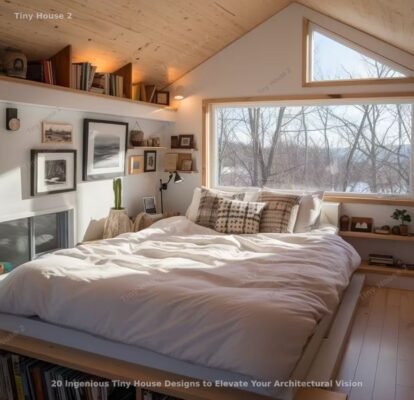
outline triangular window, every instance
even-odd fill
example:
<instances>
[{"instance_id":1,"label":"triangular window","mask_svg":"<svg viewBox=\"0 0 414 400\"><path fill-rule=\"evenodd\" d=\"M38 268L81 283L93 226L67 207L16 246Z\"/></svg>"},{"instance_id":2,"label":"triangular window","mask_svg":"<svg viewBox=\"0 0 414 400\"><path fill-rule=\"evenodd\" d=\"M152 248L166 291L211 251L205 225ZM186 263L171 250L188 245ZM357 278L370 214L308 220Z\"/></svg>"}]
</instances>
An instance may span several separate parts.
<instances>
[{"instance_id":1,"label":"triangular window","mask_svg":"<svg viewBox=\"0 0 414 400\"><path fill-rule=\"evenodd\" d=\"M308 80L311 82L371 79L397 79L406 78L412 76L412 71L362 47L312 23L309 26Z\"/></svg>"}]
</instances>

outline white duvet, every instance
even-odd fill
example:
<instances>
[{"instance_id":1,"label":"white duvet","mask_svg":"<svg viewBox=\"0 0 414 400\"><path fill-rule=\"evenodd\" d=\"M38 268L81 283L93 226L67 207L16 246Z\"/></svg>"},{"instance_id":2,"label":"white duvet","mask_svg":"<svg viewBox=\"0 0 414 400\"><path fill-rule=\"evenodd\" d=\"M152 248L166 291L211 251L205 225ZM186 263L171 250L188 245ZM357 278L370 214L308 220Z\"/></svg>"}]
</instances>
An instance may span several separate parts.
<instances>
[{"instance_id":1,"label":"white duvet","mask_svg":"<svg viewBox=\"0 0 414 400\"><path fill-rule=\"evenodd\" d=\"M209 229L198 226L181 216L163 220L142 232L126 234L114 239L96 242L61 251L18 267L0 282L0 311L27 316L37 315L45 321L74 328L117 341L138 346L179 359L205 366L236 372L261 380L286 380L295 366L308 339L323 316L334 311L353 271L361 260L352 247L336 235L323 233L295 234L221 235Z\"/></svg>"}]
</instances>

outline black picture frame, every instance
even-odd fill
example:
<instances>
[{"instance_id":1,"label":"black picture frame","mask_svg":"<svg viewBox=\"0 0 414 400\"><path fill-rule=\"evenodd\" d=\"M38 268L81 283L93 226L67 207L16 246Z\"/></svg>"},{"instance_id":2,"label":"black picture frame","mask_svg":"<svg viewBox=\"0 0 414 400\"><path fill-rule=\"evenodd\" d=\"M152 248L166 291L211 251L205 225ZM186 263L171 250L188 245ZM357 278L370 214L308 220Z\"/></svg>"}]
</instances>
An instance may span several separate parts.
<instances>
[{"instance_id":1,"label":"black picture frame","mask_svg":"<svg viewBox=\"0 0 414 400\"><path fill-rule=\"evenodd\" d=\"M155 151L150 150L148 151L144 151L144 172L152 172L156 171L157 165L157 152ZM154 160L153 165L149 165L150 163L148 162L149 156L153 156L154 158Z\"/></svg>"},{"instance_id":2,"label":"black picture frame","mask_svg":"<svg viewBox=\"0 0 414 400\"><path fill-rule=\"evenodd\" d=\"M178 138L179 143L178 146L179 148L183 148L192 149L194 146L194 135L192 134L188 134L190 135L179 135L179 140ZM188 140L188 144L186 143Z\"/></svg>"},{"instance_id":3,"label":"black picture frame","mask_svg":"<svg viewBox=\"0 0 414 400\"><path fill-rule=\"evenodd\" d=\"M82 176L84 181L93 181L113 178L125 175L126 156L128 145L128 123L118 121L114 121L93 119L84 119L83 132L83 172ZM119 159L118 166L113 168L97 168L95 162L96 151L95 142L96 138L91 139L91 124L102 124L101 129L107 132L110 131L112 125L114 139L119 136L120 142L118 155ZM108 150L110 150L111 145L107 143ZM92 149L94 156L92 160L91 153ZM103 162L107 161L104 156ZM102 173L98 170L102 169Z\"/></svg>"},{"instance_id":4,"label":"black picture frame","mask_svg":"<svg viewBox=\"0 0 414 400\"><path fill-rule=\"evenodd\" d=\"M76 191L77 181L77 150L38 150L32 149L31 152L31 196L40 196L67 192ZM46 182L45 175L47 174L46 165L42 174L39 170L39 154L54 154L71 155L73 167L71 171L67 171L67 163L65 163L65 177L70 176L72 177L70 186L60 190L58 185L64 185L64 182L57 182L58 175L54 178L48 178L53 184L45 185L51 187L55 186L57 190L41 190L41 184L40 179L44 178L44 183ZM61 160L45 160L48 161L63 162L62 158Z\"/></svg>"},{"instance_id":5,"label":"black picture frame","mask_svg":"<svg viewBox=\"0 0 414 400\"><path fill-rule=\"evenodd\" d=\"M156 103L160 105L169 106L170 104L170 95L168 91L157 91L156 94Z\"/></svg>"}]
</instances>

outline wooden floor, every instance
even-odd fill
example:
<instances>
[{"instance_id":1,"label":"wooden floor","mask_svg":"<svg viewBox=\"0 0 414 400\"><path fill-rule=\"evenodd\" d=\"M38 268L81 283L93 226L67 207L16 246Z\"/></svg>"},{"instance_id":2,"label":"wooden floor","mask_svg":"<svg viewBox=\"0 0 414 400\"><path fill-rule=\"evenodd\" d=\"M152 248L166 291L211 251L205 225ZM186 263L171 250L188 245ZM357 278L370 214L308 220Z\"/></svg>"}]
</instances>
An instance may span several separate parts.
<instances>
[{"instance_id":1,"label":"wooden floor","mask_svg":"<svg viewBox=\"0 0 414 400\"><path fill-rule=\"evenodd\" d=\"M366 287L361 296L361 300L337 378L346 381L362 382L362 387L342 387L337 390L347 393L349 400L414 400L414 291L399 290L395 289Z\"/></svg>"}]
</instances>

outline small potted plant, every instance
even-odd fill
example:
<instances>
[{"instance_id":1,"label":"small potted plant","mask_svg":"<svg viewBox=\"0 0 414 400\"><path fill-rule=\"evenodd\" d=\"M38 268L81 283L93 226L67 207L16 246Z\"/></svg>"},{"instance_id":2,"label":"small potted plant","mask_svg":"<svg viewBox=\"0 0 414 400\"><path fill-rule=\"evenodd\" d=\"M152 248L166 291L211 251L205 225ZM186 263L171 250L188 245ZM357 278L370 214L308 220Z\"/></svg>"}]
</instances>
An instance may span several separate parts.
<instances>
[{"instance_id":1,"label":"small potted plant","mask_svg":"<svg viewBox=\"0 0 414 400\"><path fill-rule=\"evenodd\" d=\"M119 178L113 180L113 184L114 200L115 201L114 208L111 208L109 215L105 221L104 232L104 238L111 238L127 232L131 232L131 222L128 216L126 209L122 207L122 180Z\"/></svg>"},{"instance_id":2,"label":"small potted plant","mask_svg":"<svg viewBox=\"0 0 414 400\"><path fill-rule=\"evenodd\" d=\"M396 220L401 222L399 227L400 231L400 235L407 236L408 234L408 225L405 224L411 223L411 217L408 213L406 209L396 209L392 215L391 217Z\"/></svg>"}]
</instances>

